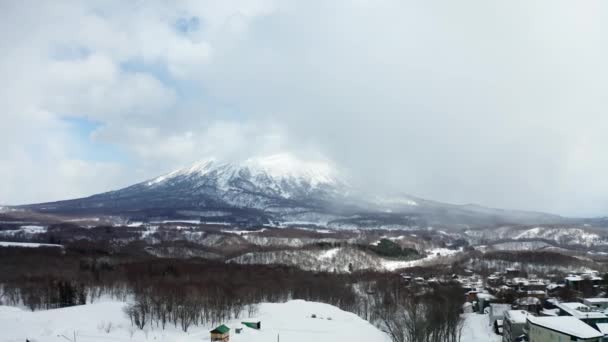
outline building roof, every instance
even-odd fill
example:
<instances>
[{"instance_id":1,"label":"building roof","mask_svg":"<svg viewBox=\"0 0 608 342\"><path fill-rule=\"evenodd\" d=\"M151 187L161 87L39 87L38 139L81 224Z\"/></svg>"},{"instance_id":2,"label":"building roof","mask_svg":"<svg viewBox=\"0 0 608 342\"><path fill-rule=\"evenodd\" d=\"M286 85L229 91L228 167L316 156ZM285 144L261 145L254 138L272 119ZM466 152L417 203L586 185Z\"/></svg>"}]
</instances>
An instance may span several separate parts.
<instances>
[{"instance_id":1,"label":"building roof","mask_svg":"<svg viewBox=\"0 0 608 342\"><path fill-rule=\"evenodd\" d=\"M503 311L502 312L512 309L510 304L498 303L490 303L490 307L497 312Z\"/></svg>"},{"instance_id":2,"label":"building roof","mask_svg":"<svg viewBox=\"0 0 608 342\"><path fill-rule=\"evenodd\" d=\"M591 280L602 280L602 278L594 274L585 274L583 275L570 275L566 277L565 278L566 281L572 282L576 282L581 281L586 279Z\"/></svg>"},{"instance_id":3,"label":"building roof","mask_svg":"<svg viewBox=\"0 0 608 342\"><path fill-rule=\"evenodd\" d=\"M584 298L583 300L593 304L608 303L608 298Z\"/></svg>"},{"instance_id":4,"label":"building roof","mask_svg":"<svg viewBox=\"0 0 608 342\"><path fill-rule=\"evenodd\" d=\"M511 310L511 305L509 304L504 304L490 303L490 308L492 316L497 317L503 316L506 311Z\"/></svg>"},{"instance_id":5,"label":"building roof","mask_svg":"<svg viewBox=\"0 0 608 342\"><path fill-rule=\"evenodd\" d=\"M550 317L536 317L529 315L527 319L529 323L541 327L551 330L574 337L586 339L590 338L603 337L603 334L594 329L590 326L578 319L570 316Z\"/></svg>"},{"instance_id":6,"label":"building roof","mask_svg":"<svg viewBox=\"0 0 608 342\"><path fill-rule=\"evenodd\" d=\"M526 322L526 319L528 315L528 312L521 310L509 310L504 313L504 318L509 321L513 323L520 323L522 324Z\"/></svg>"},{"instance_id":7,"label":"building roof","mask_svg":"<svg viewBox=\"0 0 608 342\"><path fill-rule=\"evenodd\" d=\"M596 323L597 327L601 334L602 333L604 335L608 335L608 323Z\"/></svg>"},{"instance_id":8,"label":"building roof","mask_svg":"<svg viewBox=\"0 0 608 342\"><path fill-rule=\"evenodd\" d=\"M560 284L550 283L552 284L548 284L547 287L548 290L554 290L558 288L562 288L566 286L564 284Z\"/></svg>"},{"instance_id":9,"label":"building roof","mask_svg":"<svg viewBox=\"0 0 608 342\"><path fill-rule=\"evenodd\" d=\"M215 333L224 334L229 332L230 330L230 328L225 325L221 324L223 325L221 325L210 331L210 333Z\"/></svg>"},{"instance_id":10,"label":"building roof","mask_svg":"<svg viewBox=\"0 0 608 342\"><path fill-rule=\"evenodd\" d=\"M491 300L495 299L495 296L492 295L488 293L478 293L477 296L478 299Z\"/></svg>"},{"instance_id":11,"label":"building roof","mask_svg":"<svg viewBox=\"0 0 608 342\"><path fill-rule=\"evenodd\" d=\"M516 299L516 303L518 305L540 305L541 303L540 299L539 299L535 297L524 297Z\"/></svg>"},{"instance_id":12,"label":"building roof","mask_svg":"<svg viewBox=\"0 0 608 342\"><path fill-rule=\"evenodd\" d=\"M559 316L559 309L544 309L540 311L540 315L543 316Z\"/></svg>"},{"instance_id":13,"label":"building roof","mask_svg":"<svg viewBox=\"0 0 608 342\"><path fill-rule=\"evenodd\" d=\"M608 318L605 314L590 307L584 304L577 302L567 302L561 303L556 304L557 307L572 316L579 319L585 319Z\"/></svg>"}]
</instances>

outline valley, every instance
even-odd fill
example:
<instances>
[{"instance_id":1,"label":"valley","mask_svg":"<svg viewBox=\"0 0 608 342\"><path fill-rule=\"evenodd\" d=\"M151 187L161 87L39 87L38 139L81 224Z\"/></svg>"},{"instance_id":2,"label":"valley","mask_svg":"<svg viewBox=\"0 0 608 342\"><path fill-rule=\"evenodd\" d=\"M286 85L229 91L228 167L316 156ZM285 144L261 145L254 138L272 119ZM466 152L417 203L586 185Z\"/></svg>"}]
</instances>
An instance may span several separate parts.
<instances>
[{"instance_id":1,"label":"valley","mask_svg":"<svg viewBox=\"0 0 608 342\"><path fill-rule=\"evenodd\" d=\"M608 226L604 218L581 219L534 212L502 210L472 205L451 205L402 194L371 194L353 185L329 164L299 160L285 154L229 164L210 159L122 189L73 200L0 208L0 300L0 315L30 320L54 310L68 318L74 312L94 310L81 324L79 340L125 339L134 340L205 340L206 332L218 323L239 327L239 317L263 317L266 329L233 335L234 341L271 339L276 332L295 341L311 338L309 332L277 318L297 312L296 320L310 320L302 310L331 311L332 322L321 323L322 339L352 336L343 331L366 331L374 341L405 341L398 335L412 330L404 325L419 324L434 341L473 342L499 341L501 332L492 328L488 304L519 309L523 300L549 306L555 301L601 296L608 292L608 286L598 274L608 274ZM51 320L43 327L36 328L29 336L45 340L64 335L74 327ZM587 287L573 287L563 279L586 279L594 282ZM13 330L15 340L27 334L23 327ZM275 306L271 314L255 315ZM421 316L402 315L418 311Z\"/></svg>"}]
</instances>

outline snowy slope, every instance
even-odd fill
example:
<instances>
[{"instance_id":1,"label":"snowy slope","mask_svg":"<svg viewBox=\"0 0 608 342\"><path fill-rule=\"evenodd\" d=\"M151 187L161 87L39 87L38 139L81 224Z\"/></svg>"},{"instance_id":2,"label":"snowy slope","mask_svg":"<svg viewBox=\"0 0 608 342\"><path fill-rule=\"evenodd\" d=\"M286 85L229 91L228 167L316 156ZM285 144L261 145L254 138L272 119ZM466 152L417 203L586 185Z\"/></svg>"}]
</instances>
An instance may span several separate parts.
<instances>
[{"instance_id":1,"label":"snowy slope","mask_svg":"<svg viewBox=\"0 0 608 342\"><path fill-rule=\"evenodd\" d=\"M505 239L522 240L539 239L553 241L558 244L563 245L576 245L591 246L608 245L608 234L604 231L592 228L568 227L554 227L546 226L527 228L529 227L504 226L495 229L475 230L467 230L465 233L468 237L479 240L500 240Z\"/></svg>"},{"instance_id":2,"label":"snowy slope","mask_svg":"<svg viewBox=\"0 0 608 342\"><path fill-rule=\"evenodd\" d=\"M349 269L360 270L394 271L398 269L406 268L434 263L444 263L453 261L453 257L461 251L442 248L426 250L427 256L420 259L406 261L389 259L352 247L339 247L326 250L306 249L272 251L268 252L253 252L247 253L229 260L229 262L233 262L241 264L279 264L293 266L306 270L336 272L344 273L349 272Z\"/></svg>"},{"instance_id":3,"label":"snowy slope","mask_svg":"<svg viewBox=\"0 0 608 342\"><path fill-rule=\"evenodd\" d=\"M14 242L0 241L0 247L20 247L27 248L48 247L54 247L60 248L64 247L62 245L54 244L31 243L23 242Z\"/></svg>"},{"instance_id":4,"label":"snowy slope","mask_svg":"<svg viewBox=\"0 0 608 342\"><path fill-rule=\"evenodd\" d=\"M209 341L209 330L214 327L192 327L187 334L169 325L166 330L155 327L143 331L132 328L128 319L122 310L125 304L121 302L105 302L54 310L31 312L12 307L0 306L0 340L4 342L23 342L27 338L33 342L65 342L63 335L71 339L75 331L78 342L141 341L157 341L194 342ZM251 317L244 316L238 320L225 323L232 329L231 342L259 342L276 341L279 334L281 341L298 342L333 342L338 341L389 342L387 335L354 314L346 312L327 304L297 300L279 304L260 304L257 313ZM263 323L261 331L245 328L242 334L234 334L234 328L240 327L243 320L259 320ZM317 318L311 318L311 314L316 314Z\"/></svg>"},{"instance_id":5,"label":"snowy slope","mask_svg":"<svg viewBox=\"0 0 608 342\"><path fill-rule=\"evenodd\" d=\"M180 169L154 179L146 183L150 186L169 181L178 177L215 175L218 187L222 189L229 189L233 179L246 175L258 187L266 186L271 182L280 187L281 183L290 182L305 184L311 187L316 187L327 184L338 184L337 172L333 166L327 162L315 161L305 161L288 154L278 154L270 156L246 159L242 164L221 162L214 158L203 160L186 169Z\"/></svg>"}]
</instances>

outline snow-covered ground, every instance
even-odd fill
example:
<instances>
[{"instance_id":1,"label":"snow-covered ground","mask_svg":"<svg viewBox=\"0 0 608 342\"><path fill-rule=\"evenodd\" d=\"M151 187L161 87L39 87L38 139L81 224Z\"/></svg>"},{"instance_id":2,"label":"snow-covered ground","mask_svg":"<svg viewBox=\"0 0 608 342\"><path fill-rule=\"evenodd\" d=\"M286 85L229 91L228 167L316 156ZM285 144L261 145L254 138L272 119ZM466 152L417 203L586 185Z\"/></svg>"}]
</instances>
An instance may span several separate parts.
<instances>
[{"instance_id":1,"label":"snow-covered ground","mask_svg":"<svg viewBox=\"0 0 608 342\"><path fill-rule=\"evenodd\" d=\"M336 272L350 272L351 268L355 270L362 270L371 269L381 271L393 271L398 269L412 267L432 263L438 263L451 260L454 255L461 251L443 248L432 249L426 250L427 256L424 258L407 261L387 259L359 249L350 247L339 247L326 250L305 249L299 250L287 250L263 252L250 252L229 260L230 262L234 262L242 264L279 264L295 266L305 270ZM253 235L244 235L250 237Z\"/></svg>"},{"instance_id":2,"label":"snow-covered ground","mask_svg":"<svg viewBox=\"0 0 608 342\"><path fill-rule=\"evenodd\" d=\"M457 250L442 248L437 248L426 251L427 255L425 258L409 261L402 261L396 260L382 259L381 264L385 270L393 271L398 269L411 267L418 266L431 262L438 261L444 258L452 256L460 252L462 250Z\"/></svg>"},{"instance_id":3,"label":"snow-covered ground","mask_svg":"<svg viewBox=\"0 0 608 342\"><path fill-rule=\"evenodd\" d=\"M0 342L22 342L28 339L32 342L63 342L76 336L77 341L90 342L128 341L135 342L153 341L157 342L170 341L180 342L209 341L209 330L215 327L192 326L186 334L178 327L168 324L165 331L158 327L147 326L142 330L132 327L128 318L123 312L124 302L105 300L92 304L59 309L32 312L17 307L0 306ZM295 300L284 303L264 303L259 305L257 313L250 317L245 314L239 319L225 323L231 330L231 342L259 342L276 341L278 334L280 341L299 342L333 342L337 341L364 342L390 342L390 338L371 324L354 314L346 312L328 304ZM499 342L501 337L494 334L488 320L488 315L472 313L463 315L464 323L461 342ZM261 321L262 330L255 330L241 326L241 321ZM242 334L235 334L234 328L243 328ZM317 318L312 318L313 313Z\"/></svg>"},{"instance_id":4,"label":"snow-covered ground","mask_svg":"<svg viewBox=\"0 0 608 342\"><path fill-rule=\"evenodd\" d=\"M266 228L261 228L263 229L255 230L221 230L221 232L225 233L241 235L252 234L257 233L261 233L267 230Z\"/></svg>"},{"instance_id":5,"label":"snow-covered ground","mask_svg":"<svg viewBox=\"0 0 608 342\"><path fill-rule=\"evenodd\" d=\"M464 319L464 323L461 338L461 342L499 342L502 340L502 336L496 334L492 331L492 327L489 323L489 319L487 314L469 313L462 315Z\"/></svg>"},{"instance_id":6,"label":"snow-covered ground","mask_svg":"<svg viewBox=\"0 0 608 342\"><path fill-rule=\"evenodd\" d=\"M507 226L494 229L478 230L468 230L464 232L468 237L479 241L490 240L513 239L513 240L532 239L552 240L559 244L568 245L575 245L596 246L608 244L608 237L605 233L599 234L597 230L575 227L542 227L526 228Z\"/></svg>"},{"instance_id":7,"label":"snow-covered ground","mask_svg":"<svg viewBox=\"0 0 608 342\"><path fill-rule=\"evenodd\" d=\"M46 226L31 225L23 225L25 226L21 226L17 229L7 230L2 230L0 231L0 235L8 236L12 236L21 234L26 236L30 236L38 234L44 233L48 230Z\"/></svg>"},{"instance_id":8,"label":"snow-covered ground","mask_svg":"<svg viewBox=\"0 0 608 342\"><path fill-rule=\"evenodd\" d=\"M13 307L0 306L0 340L8 342L22 342L28 339L33 342L65 342L65 337L72 339L75 332L77 341L82 342L137 341L157 341L194 342L209 341L209 330L214 327L192 327L187 334L171 325L165 330L155 327L146 327L144 331L131 327L129 320L122 310L125 304L121 302L102 302L83 306L43 311L31 312ZM231 342L258 342L277 341L277 334L281 341L298 342L333 342L337 341L390 342L388 336L366 321L351 313L346 312L327 304L296 300L285 303L275 304L266 303L259 305L258 313L251 317L244 316L239 319L225 324L231 328ZM243 327L239 322L244 321L261 321L261 330L243 328L242 334L235 334L234 329ZM313 313L318 318L311 318Z\"/></svg>"},{"instance_id":9,"label":"snow-covered ground","mask_svg":"<svg viewBox=\"0 0 608 342\"><path fill-rule=\"evenodd\" d=\"M10 242L0 241L0 247L25 247L29 248L46 247L63 247L62 245L54 244L46 244L36 243L16 242Z\"/></svg>"}]
</instances>

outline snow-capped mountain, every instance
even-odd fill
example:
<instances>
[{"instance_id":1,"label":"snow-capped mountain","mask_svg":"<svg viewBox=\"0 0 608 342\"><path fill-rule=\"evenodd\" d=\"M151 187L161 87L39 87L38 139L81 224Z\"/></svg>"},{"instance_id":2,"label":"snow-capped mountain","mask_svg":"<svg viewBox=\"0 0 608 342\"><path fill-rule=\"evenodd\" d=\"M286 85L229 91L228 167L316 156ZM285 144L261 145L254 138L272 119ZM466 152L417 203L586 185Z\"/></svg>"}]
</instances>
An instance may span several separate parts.
<instances>
[{"instance_id":1,"label":"snow-capped mountain","mask_svg":"<svg viewBox=\"0 0 608 342\"><path fill-rule=\"evenodd\" d=\"M80 199L28 206L44 212L69 212L121 214L128 213L158 216L189 216L206 218L213 217L213 221L222 220L229 216L233 218L252 219L259 223L268 221L277 216L318 213L321 215L329 210L337 200L348 198L350 186L339 175L335 167L328 162L303 160L289 154L280 154L265 157L251 158L239 163L227 162L216 159L206 159L186 168L177 170L153 179L122 189Z\"/></svg>"},{"instance_id":2,"label":"snow-capped mountain","mask_svg":"<svg viewBox=\"0 0 608 342\"><path fill-rule=\"evenodd\" d=\"M220 194L225 192L224 200L233 205L251 205L261 209L267 208L263 203L255 203L241 202L244 193L251 193L268 197L280 197L286 199L296 199L315 196L337 195L346 191L346 184L340 181L335 168L329 162L315 161L304 161L287 154L277 154L272 156L248 159L241 163L232 163L222 162L215 159L210 159L199 162L188 168L177 170L144 183L151 188L156 188L183 181L187 181L198 187L211 187Z\"/></svg>"},{"instance_id":3,"label":"snow-capped mountain","mask_svg":"<svg viewBox=\"0 0 608 342\"><path fill-rule=\"evenodd\" d=\"M405 194L374 194L362 191L351 183L330 161L305 160L290 154L278 154L269 156L250 158L240 162L227 162L212 158L129 187L80 199L23 206L36 211L67 214L103 214L118 215L131 219L163 218L196 219L207 222L221 222L251 224L273 223L278 224L303 223L331 226L337 228L382 228L444 224L467 226L508 222L538 224L542 223L561 222L561 217L548 214L501 210L468 205L453 205L416 198Z\"/></svg>"}]
</instances>

